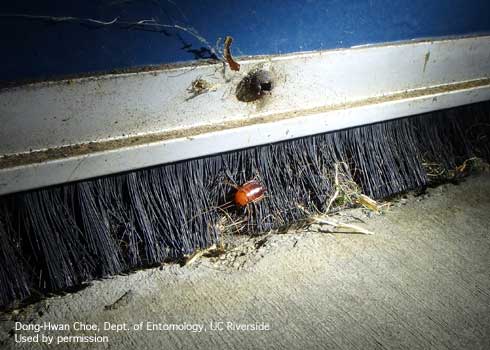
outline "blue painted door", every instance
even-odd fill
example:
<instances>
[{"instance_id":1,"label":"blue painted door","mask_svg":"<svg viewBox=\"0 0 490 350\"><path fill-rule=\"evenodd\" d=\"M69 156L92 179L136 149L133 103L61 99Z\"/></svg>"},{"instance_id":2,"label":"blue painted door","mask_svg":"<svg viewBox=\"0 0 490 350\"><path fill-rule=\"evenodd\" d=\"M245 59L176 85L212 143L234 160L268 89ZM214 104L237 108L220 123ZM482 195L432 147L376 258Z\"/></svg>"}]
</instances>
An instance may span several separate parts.
<instances>
[{"instance_id":1,"label":"blue painted door","mask_svg":"<svg viewBox=\"0 0 490 350\"><path fill-rule=\"evenodd\" d=\"M409 39L490 32L490 1L486 0L373 0L367 1L345 0L313 0L299 1L281 0L215 1L166 0L41 1L28 0L0 4L0 35L2 46L0 61L0 81L31 79L42 79L59 76L201 59L214 57L218 39L230 34L235 40L231 49L235 55L275 54L343 47ZM178 27L160 27L157 23ZM91 19L108 23L102 24L86 19ZM52 20L36 16L52 16ZM145 19L144 25L134 24ZM80 18L81 20L66 18L67 16Z\"/></svg>"}]
</instances>

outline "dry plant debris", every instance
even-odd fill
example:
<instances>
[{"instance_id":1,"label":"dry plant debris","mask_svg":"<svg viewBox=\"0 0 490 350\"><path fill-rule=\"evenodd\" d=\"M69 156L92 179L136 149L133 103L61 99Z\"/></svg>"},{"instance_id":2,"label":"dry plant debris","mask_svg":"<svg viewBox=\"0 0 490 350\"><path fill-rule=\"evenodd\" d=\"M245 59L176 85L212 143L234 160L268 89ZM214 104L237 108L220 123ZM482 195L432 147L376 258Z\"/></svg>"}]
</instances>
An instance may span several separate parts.
<instances>
[{"instance_id":1,"label":"dry plant debris","mask_svg":"<svg viewBox=\"0 0 490 350\"><path fill-rule=\"evenodd\" d=\"M490 165L486 161L481 158L477 157L472 157L465 160L459 165L452 169L448 169L448 167L443 164L437 162L425 161L422 163L432 183L440 183L450 181L454 181L462 178L474 173L479 173L486 172L490 171Z\"/></svg>"},{"instance_id":2,"label":"dry plant debris","mask_svg":"<svg viewBox=\"0 0 490 350\"><path fill-rule=\"evenodd\" d=\"M339 207L341 208L354 203L356 198L360 192L359 186L350 178L348 169L348 165L345 163L335 163L334 166L334 174L333 179L335 192L331 197L325 211L327 214L334 207Z\"/></svg>"},{"instance_id":3,"label":"dry plant debris","mask_svg":"<svg viewBox=\"0 0 490 350\"><path fill-rule=\"evenodd\" d=\"M365 208L378 213L380 212L380 210L390 205L390 203L381 204L375 200L363 194L359 194L355 200L357 204L359 204Z\"/></svg>"},{"instance_id":4,"label":"dry plant debris","mask_svg":"<svg viewBox=\"0 0 490 350\"><path fill-rule=\"evenodd\" d=\"M309 219L312 221L312 224L318 224L322 226L327 226L327 232L334 233L352 233L367 234L371 235L375 233L356 225L348 223L338 222L327 217L313 216Z\"/></svg>"},{"instance_id":5,"label":"dry plant debris","mask_svg":"<svg viewBox=\"0 0 490 350\"><path fill-rule=\"evenodd\" d=\"M459 174L470 175L468 174L475 173L479 173L486 172L490 171L490 164L481 158L477 157L471 157L473 158L466 159L461 165L456 167L455 172Z\"/></svg>"},{"instance_id":6,"label":"dry plant debris","mask_svg":"<svg viewBox=\"0 0 490 350\"><path fill-rule=\"evenodd\" d=\"M349 223L341 222L337 221L326 215L321 213L314 215L308 212L304 207L298 206L303 211L308 214L308 218L306 221L305 226L310 227L313 225L317 225L321 226L323 231L331 233L349 233L370 234L374 234L374 233L357 225L354 225ZM327 229L323 229L325 227Z\"/></svg>"},{"instance_id":7,"label":"dry plant debris","mask_svg":"<svg viewBox=\"0 0 490 350\"><path fill-rule=\"evenodd\" d=\"M187 89L187 92L192 95L185 100L189 100L193 98L208 92L212 91L216 91L219 85L220 84L212 84L205 80L201 78L196 78Z\"/></svg>"},{"instance_id":8,"label":"dry plant debris","mask_svg":"<svg viewBox=\"0 0 490 350\"><path fill-rule=\"evenodd\" d=\"M214 244L210 248L197 251L189 256L184 266L188 266L205 263L208 268L220 270L239 270L246 267L246 265L250 266L263 257L263 251L268 249L267 243L271 237L271 231L269 233L259 237L253 237L242 235L237 235L232 238L229 243Z\"/></svg>"},{"instance_id":9,"label":"dry plant debris","mask_svg":"<svg viewBox=\"0 0 490 350\"><path fill-rule=\"evenodd\" d=\"M216 257L221 255L225 253L226 249L225 245L219 244L213 244L213 245L206 249L200 250L196 250L195 252L188 256L186 258L185 266L189 266L193 264L197 261L202 257Z\"/></svg>"},{"instance_id":10,"label":"dry plant debris","mask_svg":"<svg viewBox=\"0 0 490 350\"><path fill-rule=\"evenodd\" d=\"M375 212L379 212L383 208L390 204L380 204L375 200L366 195L361 193L359 186L352 180L348 174L348 165L344 163L338 163L334 165L334 177L333 179L335 191L328 203L325 213L329 213L333 208L340 209L350 207L356 204L363 206L365 208Z\"/></svg>"}]
</instances>

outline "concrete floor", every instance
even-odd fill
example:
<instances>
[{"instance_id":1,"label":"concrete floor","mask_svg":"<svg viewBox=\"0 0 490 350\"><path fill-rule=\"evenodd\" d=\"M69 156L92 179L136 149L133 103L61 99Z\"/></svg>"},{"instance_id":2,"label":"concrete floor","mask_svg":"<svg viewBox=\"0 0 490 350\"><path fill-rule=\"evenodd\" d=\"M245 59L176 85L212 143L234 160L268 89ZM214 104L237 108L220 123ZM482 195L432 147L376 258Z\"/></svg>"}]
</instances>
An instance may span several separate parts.
<instances>
[{"instance_id":1,"label":"concrete floor","mask_svg":"<svg viewBox=\"0 0 490 350\"><path fill-rule=\"evenodd\" d=\"M55 344L35 343L15 344L16 335L52 335L56 336L77 335L107 335L108 343L59 344L55 348L226 349L490 349L490 175L486 174L468 179L460 185L446 185L429 191L428 195L416 197L411 195L396 202L383 215L368 215L361 209L346 212L337 220L346 220L355 216L367 221L362 226L374 231L375 235L321 233L296 231L281 235L272 235L264 239L237 239L237 247L218 258L202 258L187 266L167 265L160 269L151 269L92 283L88 288L73 294L51 298L12 313L2 315L3 321L0 327L0 344L7 348L26 349L52 348ZM16 321L25 325L35 323L68 324L70 331L13 331ZM165 327L204 327L200 333L189 330L133 330L142 322L145 328L148 322L158 323ZM74 331L76 321L97 324L99 331ZM129 331L104 331L104 322L121 325L125 323ZM248 330L227 329L249 323ZM250 325L268 327L268 330L252 330Z\"/></svg>"}]
</instances>

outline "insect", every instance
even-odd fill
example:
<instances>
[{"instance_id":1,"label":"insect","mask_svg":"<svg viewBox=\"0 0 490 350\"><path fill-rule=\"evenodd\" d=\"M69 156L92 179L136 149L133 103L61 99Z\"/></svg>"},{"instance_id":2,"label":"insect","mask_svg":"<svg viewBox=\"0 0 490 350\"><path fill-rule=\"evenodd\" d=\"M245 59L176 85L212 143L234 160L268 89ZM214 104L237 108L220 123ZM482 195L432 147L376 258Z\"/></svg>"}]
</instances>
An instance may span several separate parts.
<instances>
[{"instance_id":1,"label":"insect","mask_svg":"<svg viewBox=\"0 0 490 350\"><path fill-rule=\"evenodd\" d=\"M250 180L245 183L241 186L237 187L234 197L234 203L239 207L247 207L248 204L257 202L263 199L266 191L266 187L256 180Z\"/></svg>"},{"instance_id":2,"label":"insect","mask_svg":"<svg viewBox=\"0 0 490 350\"><path fill-rule=\"evenodd\" d=\"M230 67L231 70L235 71L239 71L240 69L240 64L235 61L234 60L231 54L231 52L230 47L233 41L233 39L230 35L225 38L224 45L224 57Z\"/></svg>"},{"instance_id":3,"label":"insect","mask_svg":"<svg viewBox=\"0 0 490 350\"><path fill-rule=\"evenodd\" d=\"M186 99L186 101L198 96L207 92L214 91L216 91L219 85L216 84L214 85L201 78L197 78L199 79L195 79L187 89L187 92L192 95Z\"/></svg>"}]
</instances>

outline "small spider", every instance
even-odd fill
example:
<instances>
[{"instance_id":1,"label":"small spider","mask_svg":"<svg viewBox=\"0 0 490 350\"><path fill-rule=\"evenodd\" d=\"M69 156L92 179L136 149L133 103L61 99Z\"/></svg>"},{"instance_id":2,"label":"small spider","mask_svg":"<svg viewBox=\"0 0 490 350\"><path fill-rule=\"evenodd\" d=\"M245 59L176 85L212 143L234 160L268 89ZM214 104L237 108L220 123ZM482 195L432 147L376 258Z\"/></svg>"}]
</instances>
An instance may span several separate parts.
<instances>
[{"instance_id":1,"label":"small spider","mask_svg":"<svg viewBox=\"0 0 490 350\"><path fill-rule=\"evenodd\" d=\"M186 91L190 94L192 95L187 98L186 97L186 101L208 92L216 91L219 86L219 84L212 84L205 80L201 78L198 78L193 81Z\"/></svg>"}]
</instances>

